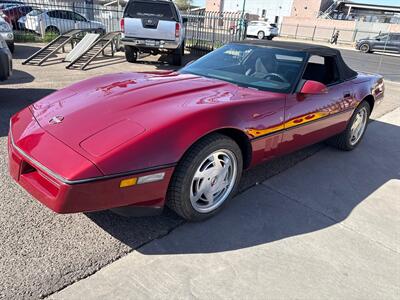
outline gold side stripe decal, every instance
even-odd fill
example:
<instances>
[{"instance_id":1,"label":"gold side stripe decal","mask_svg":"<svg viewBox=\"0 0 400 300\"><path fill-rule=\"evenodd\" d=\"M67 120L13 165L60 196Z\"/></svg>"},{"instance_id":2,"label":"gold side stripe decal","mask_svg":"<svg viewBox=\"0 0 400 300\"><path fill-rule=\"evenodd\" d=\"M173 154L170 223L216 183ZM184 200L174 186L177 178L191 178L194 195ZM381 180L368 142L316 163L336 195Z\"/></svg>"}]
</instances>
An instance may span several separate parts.
<instances>
[{"instance_id":1,"label":"gold side stripe decal","mask_svg":"<svg viewBox=\"0 0 400 300\"><path fill-rule=\"evenodd\" d=\"M263 129L259 129L253 128L246 129L246 133L252 137L254 137L254 138L266 135L280 131L286 129L301 125L323 118L329 115L329 113L327 112L314 112L316 113L311 113L303 116L294 118L289 120L282 124L275 126Z\"/></svg>"}]
</instances>

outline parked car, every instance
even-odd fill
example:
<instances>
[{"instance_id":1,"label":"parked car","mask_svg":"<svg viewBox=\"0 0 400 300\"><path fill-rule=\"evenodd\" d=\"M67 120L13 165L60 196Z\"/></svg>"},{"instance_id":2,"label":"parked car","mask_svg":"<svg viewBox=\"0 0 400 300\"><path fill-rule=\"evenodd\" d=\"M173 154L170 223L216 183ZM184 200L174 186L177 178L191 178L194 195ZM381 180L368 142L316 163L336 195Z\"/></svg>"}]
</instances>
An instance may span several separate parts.
<instances>
[{"instance_id":1,"label":"parked car","mask_svg":"<svg viewBox=\"0 0 400 300\"><path fill-rule=\"evenodd\" d=\"M356 45L356 49L360 50L360 51L365 53L377 51L382 51L395 52L400 53L400 33L384 33L371 38L360 39Z\"/></svg>"},{"instance_id":2,"label":"parked car","mask_svg":"<svg viewBox=\"0 0 400 300\"><path fill-rule=\"evenodd\" d=\"M22 17L26 15L33 10L32 6L28 5L16 5L18 6L13 6L2 10L0 17L1 16L7 22L11 25L13 29L21 29L18 24L18 20Z\"/></svg>"},{"instance_id":3,"label":"parked car","mask_svg":"<svg viewBox=\"0 0 400 300\"><path fill-rule=\"evenodd\" d=\"M273 23L269 23L265 21L252 21L248 23L248 24L246 33L247 37L257 37L258 39L262 39L266 38L271 41L274 37L278 36L278 30L277 25Z\"/></svg>"},{"instance_id":4,"label":"parked car","mask_svg":"<svg viewBox=\"0 0 400 300\"><path fill-rule=\"evenodd\" d=\"M11 3L0 3L0 10L6 9L20 5L21 4Z\"/></svg>"},{"instance_id":5,"label":"parked car","mask_svg":"<svg viewBox=\"0 0 400 300\"><path fill-rule=\"evenodd\" d=\"M10 173L15 180L42 203L58 213L83 212L110 209L122 214L147 214L160 212L166 204L185 219L193 221L202 220L216 214L236 191L243 170L276 157L324 140L342 150L354 150L360 143L366 130L370 113L383 98L384 86L382 76L355 72L346 65L338 50L318 45L284 42L246 40L225 45L178 71L110 74L76 83L52 94L22 110L11 118L8 149Z\"/></svg>"},{"instance_id":6,"label":"parked car","mask_svg":"<svg viewBox=\"0 0 400 300\"><path fill-rule=\"evenodd\" d=\"M0 81L3 81L8 79L12 74L12 55L5 41L0 34Z\"/></svg>"},{"instance_id":7,"label":"parked car","mask_svg":"<svg viewBox=\"0 0 400 300\"><path fill-rule=\"evenodd\" d=\"M24 3L18 1L14 1L10 0L8 1L0 0L0 10L5 9L11 7L17 6L19 5L23 5Z\"/></svg>"},{"instance_id":8,"label":"parked car","mask_svg":"<svg viewBox=\"0 0 400 300\"><path fill-rule=\"evenodd\" d=\"M14 45L14 36L13 31L10 25L4 19L0 17L0 34L7 44L9 49L13 54L15 46Z\"/></svg>"},{"instance_id":9,"label":"parked car","mask_svg":"<svg viewBox=\"0 0 400 300\"><path fill-rule=\"evenodd\" d=\"M185 42L185 31L184 24L187 20L181 16L179 10L173 1L157 0L130 0L124 10L123 19L121 19L122 41L125 47L126 58L128 62L136 62L139 53L147 53L155 55L161 53L167 53L173 55L173 65L181 65L184 52Z\"/></svg>"},{"instance_id":10,"label":"parked car","mask_svg":"<svg viewBox=\"0 0 400 300\"><path fill-rule=\"evenodd\" d=\"M72 11L64 10L44 10L36 9L26 15L26 18L21 19L20 22L24 24L25 28L35 32L41 34L41 26L40 22L43 22L43 27L46 33L62 34L73 29L91 29L96 30L101 33L104 33L106 29L104 24L100 22L89 20L85 17L78 13Z\"/></svg>"}]
</instances>

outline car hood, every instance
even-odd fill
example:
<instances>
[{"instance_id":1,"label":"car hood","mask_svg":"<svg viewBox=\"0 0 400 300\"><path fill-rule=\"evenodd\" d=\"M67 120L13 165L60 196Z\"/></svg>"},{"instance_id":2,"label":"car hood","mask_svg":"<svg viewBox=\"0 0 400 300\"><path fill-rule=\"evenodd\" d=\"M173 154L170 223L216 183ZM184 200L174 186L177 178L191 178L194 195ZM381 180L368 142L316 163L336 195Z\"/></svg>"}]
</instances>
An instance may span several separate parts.
<instances>
[{"instance_id":1,"label":"car hood","mask_svg":"<svg viewBox=\"0 0 400 300\"><path fill-rule=\"evenodd\" d=\"M205 108L207 104L214 105L256 96L265 98L265 93L244 88L218 80L210 79L193 75L165 72L163 73L126 73L112 74L94 78L77 83L54 93L33 104L30 108L34 116L42 128L55 137L74 149L78 150L83 148L93 156L100 156L112 147L117 146L163 122L169 118L179 118L184 110L197 110ZM103 140L106 135L108 140ZM99 135L100 132L107 133ZM103 144L103 148L98 145Z\"/></svg>"}]
</instances>

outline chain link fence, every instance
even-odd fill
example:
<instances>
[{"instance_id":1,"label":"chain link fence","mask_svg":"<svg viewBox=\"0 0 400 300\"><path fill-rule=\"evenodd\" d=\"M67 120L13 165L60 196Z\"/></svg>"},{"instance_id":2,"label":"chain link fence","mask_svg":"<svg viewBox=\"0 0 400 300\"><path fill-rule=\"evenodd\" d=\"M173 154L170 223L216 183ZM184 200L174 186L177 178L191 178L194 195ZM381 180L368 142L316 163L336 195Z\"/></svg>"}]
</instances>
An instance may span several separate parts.
<instances>
[{"instance_id":1,"label":"chain link fence","mask_svg":"<svg viewBox=\"0 0 400 300\"><path fill-rule=\"evenodd\" d=\"M74 29L80 29L104 33L120 31L120 21L123 16L123 6L110 5L90 4L85 2L67 1L30 0L25 2L15 3L4 3L0 2L0 14L11 27L14 34L14 38L16 42L49 42L59 35ZM245 38L246 16L239 13L226 13L208 12L196 13L185 12L181 14L188 19L185 24L186 32L186 47L193 50L210 51L222 45L231 41L240 40Z\"/></svg>"}]
</instances>

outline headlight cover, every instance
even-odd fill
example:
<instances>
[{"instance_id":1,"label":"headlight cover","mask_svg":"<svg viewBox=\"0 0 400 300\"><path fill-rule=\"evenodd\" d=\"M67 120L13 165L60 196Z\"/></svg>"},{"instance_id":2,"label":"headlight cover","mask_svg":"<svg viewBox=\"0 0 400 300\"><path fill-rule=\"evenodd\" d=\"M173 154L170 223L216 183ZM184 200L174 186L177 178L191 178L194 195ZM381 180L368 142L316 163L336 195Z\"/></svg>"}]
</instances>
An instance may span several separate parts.
<instances>
[{"instance_id":1,"label":"headlight cover","mask_svg":"<svg viewBox=\"0 0 400 300\"><path fill-rule=\"evenodd\" d=\"M0 22L0 32L8 32L12 31L10 25L8 23L3 21L4 22Z\"/></svg>"}]
</instances>

